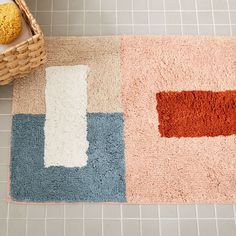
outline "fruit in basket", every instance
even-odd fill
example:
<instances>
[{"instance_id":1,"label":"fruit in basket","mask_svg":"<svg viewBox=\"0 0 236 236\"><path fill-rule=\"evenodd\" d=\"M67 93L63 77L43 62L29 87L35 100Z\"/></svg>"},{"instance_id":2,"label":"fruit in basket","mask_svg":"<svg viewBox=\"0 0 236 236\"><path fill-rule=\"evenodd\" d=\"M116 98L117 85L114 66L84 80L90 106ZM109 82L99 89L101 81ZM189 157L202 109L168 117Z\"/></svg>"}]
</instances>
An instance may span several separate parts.
<instances>
[{"instance_id":1,"label":"fruit in basket","mask_svg":"<svg viewBox=\"0 0 236 236\"><path fill-rule=\"evenodd\" d=\"M14 40L20 35L22 28L22 22L21 13L15 3L3 3L5 4L0 4L0 44L6 44L10 43Z\"/></svg>"}]
</instances>

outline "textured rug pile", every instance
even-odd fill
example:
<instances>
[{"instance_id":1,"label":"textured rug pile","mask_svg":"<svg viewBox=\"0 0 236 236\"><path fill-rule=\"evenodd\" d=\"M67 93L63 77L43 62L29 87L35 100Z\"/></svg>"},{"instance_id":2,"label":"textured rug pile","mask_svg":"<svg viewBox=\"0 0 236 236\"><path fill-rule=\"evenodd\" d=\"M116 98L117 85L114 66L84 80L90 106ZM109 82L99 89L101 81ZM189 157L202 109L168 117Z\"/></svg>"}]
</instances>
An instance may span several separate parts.
<instances>
[{"instance_id":1,"label":"textured rug pile","mask_svg":"<svg viewBox=\"0 0 236 236\"><path fill-rule=\"evenodd\" d=\"M235 38L189 37L177 37L125 36L123 37L91 37L47 38L48 60L47 64L29 76L14 82L13 97L13 110L10 179L10 195L12 200L22 202L75 202L79 201L102 202L155 203L223 203L236 202L236 42Z\"/></svg>"}]
</instances>

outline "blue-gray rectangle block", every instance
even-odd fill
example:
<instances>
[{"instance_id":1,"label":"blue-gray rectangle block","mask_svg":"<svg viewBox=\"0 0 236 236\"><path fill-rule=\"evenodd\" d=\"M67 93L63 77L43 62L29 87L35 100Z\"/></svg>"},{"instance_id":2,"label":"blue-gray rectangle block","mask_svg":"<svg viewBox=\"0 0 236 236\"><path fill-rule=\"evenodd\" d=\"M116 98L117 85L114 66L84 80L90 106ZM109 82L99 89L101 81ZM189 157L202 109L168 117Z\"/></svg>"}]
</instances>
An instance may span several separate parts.
<instances>
[{"instance_id":1,"label":"blue-gray rectangle block","mask_svg":"<svg viewBox=\"0 0 236 236\"><path fill-rule=\"evenodd\" d=\"M52 167L44 168L44 133L45 115L18 114L13 116L12 126L11 171L11 177L10 191L12 199L16 201L37 202L56 202L61 201L74 202L78 201L105 202L122 202L126 201L125 192L125 174L124 151L123 128L123 113L87 113L88 131L87 138L89 142L88 157L88 161L87 166L80 168Z\"/></svg>"}]
</instances>

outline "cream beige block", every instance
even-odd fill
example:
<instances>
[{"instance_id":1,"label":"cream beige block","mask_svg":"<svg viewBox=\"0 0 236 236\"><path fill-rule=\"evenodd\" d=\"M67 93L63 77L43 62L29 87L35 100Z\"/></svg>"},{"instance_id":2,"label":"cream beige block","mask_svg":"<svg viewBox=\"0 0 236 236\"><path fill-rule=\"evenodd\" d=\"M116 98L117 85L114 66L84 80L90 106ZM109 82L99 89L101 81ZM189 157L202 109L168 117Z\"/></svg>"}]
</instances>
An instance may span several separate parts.
<instances>
[{"instance_id":1,"label":"cream beige block","mask_svg":"<svg viewBox=\"0 0 236 236\"><path fill-rule=\"evenodd\" d=\"M60 37L56 37L52 38L47 38L46 42L48 54L48 59L47 66L89 65L90 72L87 78L88 90L88 103L87 112L122 112L121 97L120 71L119 67L120 67L119 37L72 37L68 38ZM33 76L15 82L14 86L13 113L29 113L34 114L45 113L45 73L37 72ZM37 99L35 99L34 94L37 94Z\"/></svg>"},{"instance_id":2,"label":"cream beige block","mask_svg":"<svg viewBox=\"0 0 236 236\"><path fill-rule=\"evenodd\" d=\"M13 103L12 107L13 111L13 114L38 114L45 113L45 86L46 82L45 77L45 69L42 65L39 69L28 76L24 78L15 80L13 86Z\"/></svg>"}]
</instances>

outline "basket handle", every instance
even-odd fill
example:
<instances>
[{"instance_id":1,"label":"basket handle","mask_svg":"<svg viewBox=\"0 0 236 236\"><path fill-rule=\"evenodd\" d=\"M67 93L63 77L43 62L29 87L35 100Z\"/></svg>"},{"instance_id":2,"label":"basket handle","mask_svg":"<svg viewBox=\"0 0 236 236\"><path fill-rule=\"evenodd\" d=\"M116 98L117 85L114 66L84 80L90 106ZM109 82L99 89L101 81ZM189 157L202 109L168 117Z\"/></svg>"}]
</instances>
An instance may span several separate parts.
<instances>
[{"instance_id":1,"label":"basket handle","mask_svg":"<svg viewBox=\"0 0 236 236\"><path fill-rule=\"evenodd\" d=\"M31 13L29 9L24 0L14 0L15 2L23 13L23 16L25 20L31 28L31 30L32 30L34 34L39 34L43 35L42 31L40 27L37 23L35 19Z\"/></svg>"}]
</instances>

